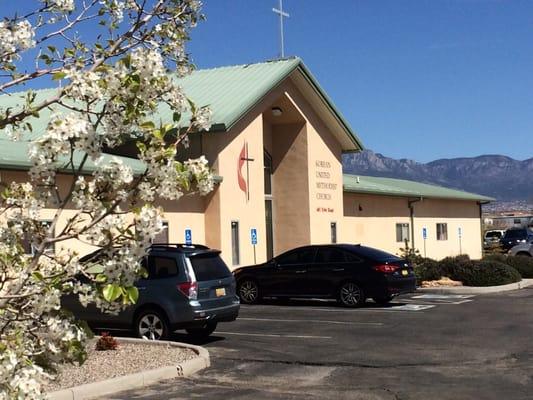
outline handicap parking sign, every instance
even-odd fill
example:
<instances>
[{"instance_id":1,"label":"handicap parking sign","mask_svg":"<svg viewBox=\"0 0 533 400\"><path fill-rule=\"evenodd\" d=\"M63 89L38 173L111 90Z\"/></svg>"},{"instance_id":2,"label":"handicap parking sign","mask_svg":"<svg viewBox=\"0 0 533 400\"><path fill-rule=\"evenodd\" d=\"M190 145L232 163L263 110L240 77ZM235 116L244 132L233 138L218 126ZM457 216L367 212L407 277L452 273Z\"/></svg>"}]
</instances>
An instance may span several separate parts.
<instances>
[{"instance_id":1,"label":"handicap parking sign","mask_svg":"<svg viewBox=\"0 0 533 400\"><path fill-rule=\"evenodd\" d=\"M251 243L252 245L256 245L257 243L257 232L256 228L252 228L251 231Z\"/></svg>"},{"instance_id":2,"label":"handicap parking sign","mask_svg":"<svg viewBox=\"0 0 533 400\"><path fill-rule=\"evenodd\" d=\"M185 229L185 242L187 245L191 245L192 243L192 230L190 229Z\"/></svg>"},{"instance_id":3,"label":"handicap parking sign","mask_svg":"<svg viewBox=\"0 0 533 400\"><path fill-rule=\"evenodd\" d=\"M424 227L422 230L423 235L423 239L427 239L427 228Z\"/></svg>"}]
</instances>

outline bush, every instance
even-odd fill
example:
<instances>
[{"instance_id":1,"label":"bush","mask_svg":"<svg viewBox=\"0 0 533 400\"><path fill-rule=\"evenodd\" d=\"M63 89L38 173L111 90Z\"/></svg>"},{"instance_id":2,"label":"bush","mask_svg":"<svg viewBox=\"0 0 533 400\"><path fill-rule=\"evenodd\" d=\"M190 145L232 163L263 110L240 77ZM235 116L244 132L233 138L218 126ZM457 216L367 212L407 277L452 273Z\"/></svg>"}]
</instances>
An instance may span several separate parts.
<instances>
[{"instance_id":1,"label":"bush","mask_svg":"<svg viewBox=\"0 0 533 400\"><path fill-rule=\"evenodd\" d=\"M443 275L439 262L432 259L426 258L417 263L413 264L415 274L417 279L417 283L419 284L423 281L427 281L436 280L440 279Z\"/></svg>"},{"instance_id":2,"label":"bush","mask_svg":"<svg viewBox=\"0 0 533 400\"><path fill-rule=\"evenodd\" d=\"M96 343L95 349L99 351L116 350L118 347L118 343L116 339L107 332L102 332L101 336Z\"/></svg>"},{"instance_id":3,"label":"bush","mask_svg":"<svg viewBox=\"0 0 533 400\"><path fill-rule=\"evenodd\" d=\"M520 281L521 277L520 273L514 268L506 264L492 260L483 260L481 261L471 262L470 267L463 266L457 270L455 279L462 281L465 286L490 286L503 285Z\"/></svg>"},{"instance_id":4,"label":"bush","mask_svg":"<svg viewBox=\"0 0 533 400\"><path fill-rule=\"evenodd\" d=\"M453 257L447 257L439 261L440 268L442 272L443 276L446 276L453 280L459 281L463 281L463 277L471 270L473 262L470 259L468 255L460 255Z\"/></svg>"},{"instance_id":5,"label":"bush","mask_svg":"<svg viewBox=\"0 0 533 400\"><path fill-rule=\"evenodd\" d=\"M524 279L533 278L533 258L525 256L517 256L495 255L489 255L484 258L484 260L492 260L501 262L506 264L516 269Z\"/></svg>"}]
</instances>

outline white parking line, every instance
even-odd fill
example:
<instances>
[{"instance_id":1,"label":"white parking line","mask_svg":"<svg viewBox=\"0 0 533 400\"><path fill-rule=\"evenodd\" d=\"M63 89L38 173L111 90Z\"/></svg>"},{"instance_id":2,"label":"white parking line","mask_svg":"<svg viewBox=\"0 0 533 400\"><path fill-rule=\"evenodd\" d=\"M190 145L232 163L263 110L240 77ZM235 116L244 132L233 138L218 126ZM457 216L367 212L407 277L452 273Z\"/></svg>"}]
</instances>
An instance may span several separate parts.
<instances>
[{"instance_id":1,"label":"white parking line","mask_svg":"<svg viewBox=\"0 0 533 400\"><path fill-rule=\"evenodd\" d=\"M257 321L281 322L295 322L318 323L322 323L344 325L361 325L378 326L382 326L385 324L378 322L348 322L342 321L320 320L314 320L292 319L283 319L261 318L257 318L239 317L238 320Z\"/></svg>"},{"instance_id":2,"label":"white parking line","mask_svg":"<svg viewBox=\"0 0 533 400\"><path fill-rule=\"evenodd\" d=\"M474 301L470 299L466 299L458 301L449 301L442 299L427 299L427 301L431 301L431 303L425 302L424 303L424 299L400 299L402 300L398 300L398 303L394 303L392 304L405 303L427 304L440 305L456 305L466 303Z\"/></svg>"},{"instance_id":3,"label":"white parking line","mask_svg":"<svg viewBox=\"0 0 533 400\"><path fill-rule=\"evenodd\" d=\"M270 334L248 333L227 332L223 331L216 331L216 334L221 334L241 336L245 336L268 337L286 338L309 339L330 339L333 337L329 336L320 336L298 335L292 335Z\"/></svg>"},{"instance_id":4,"label":"white parking line","mask_svg":"<svg viewBox=\"0 0 533 400\"><path fill-rule=\"evenodd\" d=\"M386 312L409 311L419 311L435 307L435 305L417 304L406 304L401 306L385 307L380 308L376 307L360 308L330 308L308 307L297 307L283 306L283 310L289 310L312 311L330 312L347 313L370 312ZM267 306L259 306L262 307L267 307L271 308L280 309L280 307L274 306ZM411 307L419 305L421 307ZM253 306L246 306L249 307L255 307Z\"/></svg>"},{"instance_id":5,"label":"white parking line","mask_svg":"<svg viewBox=\"0 0 533 400\"><path fill-rule=\"evenodd\" d=\"M411 297L411 298L418 299L426 299L437 300L458 299L466 299L471 298L476 296L474 295L464 295L444 294L425 294L421 295L416 295Z\"/></svg>"}]
</instances>

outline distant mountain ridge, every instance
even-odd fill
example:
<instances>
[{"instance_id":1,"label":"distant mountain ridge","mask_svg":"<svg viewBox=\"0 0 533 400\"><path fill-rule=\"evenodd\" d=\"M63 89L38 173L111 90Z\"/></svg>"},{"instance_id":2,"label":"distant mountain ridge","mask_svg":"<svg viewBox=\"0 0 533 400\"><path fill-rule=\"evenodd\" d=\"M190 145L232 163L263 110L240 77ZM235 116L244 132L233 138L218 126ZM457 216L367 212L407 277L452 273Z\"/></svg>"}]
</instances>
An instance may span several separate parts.
<instances>
[{"instance_id":1,"label":"distant mountain ridge","mask_svg":"<svg viewBox=\"0 0 533 400\"><path fill-rule=\"evenodd\" d=\"M502 155L485 155L468 158L441 159L426 163L421 163L407 159L393 159L370 150L366 150L360 153L347 154L343 156L343 165L345 173L404 179L443 186L489 196L504 201L526 200L533 198L533 158L521 161Z\"/></svg>"}]
</instances>

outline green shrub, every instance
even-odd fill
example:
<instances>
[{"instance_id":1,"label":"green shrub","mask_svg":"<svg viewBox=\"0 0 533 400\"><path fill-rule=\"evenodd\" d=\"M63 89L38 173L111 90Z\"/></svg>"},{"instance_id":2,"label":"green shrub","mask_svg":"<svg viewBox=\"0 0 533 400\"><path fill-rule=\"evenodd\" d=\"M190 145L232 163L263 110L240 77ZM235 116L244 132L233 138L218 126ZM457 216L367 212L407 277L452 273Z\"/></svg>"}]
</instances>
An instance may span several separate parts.
<instances>
[{"instance_id":1,"label":"green shrub","mask_svg":"<svg viewBox=\"0 0 533 400\"><path fill-rule=\"evenodd\" d=\"M421 259L417 264L413 264L415 274L417 279L417 283L419 284L423 281L427 281L436 280L440 279L443 275L439 262L429 258Z\"/></svg>"},{"instance_id":2,"label":"green shrub","mask_svg":"<svg viewBox=\"0 0 533 400\"><path fill-rule=\"evenodd\" d=\"M484 260L492 260L501 262L506 264L516 269L520 274L524 278L528 279L533 278L533 258L525 256L509 256L499 254L501 255L490 255L485 257Z\"/></svg>"},{"instance_id":3,"label":"green shrub","mask_svg":"<svg viewBox=\"0 0 533 400\"><path fill-rule=\"evenodd\" d=\"M457 274L456 279L462 281L465 286L491 286L502 285L517 282L521 280L521 275L516 269L506 264L492 260L483 260L470 263L470 268L468 268L464 265L456 271Z\"/></svg>"},{"instance_id":4,"label":"green shrub","mask_svg":"<svg viewBox=\"0 0 533 400\"><path fill-rule=\"evenodd\" d=\"M472 262L468 255L461 255L453 257L447 257L439 261L440 268L442 272L443 276L446 276L453 280L462 281L462 277L470 270L472 266Z\"/></svg>"}]
</instances>

